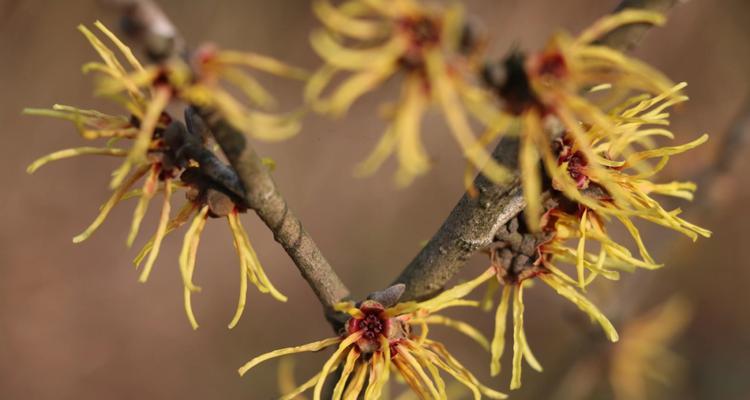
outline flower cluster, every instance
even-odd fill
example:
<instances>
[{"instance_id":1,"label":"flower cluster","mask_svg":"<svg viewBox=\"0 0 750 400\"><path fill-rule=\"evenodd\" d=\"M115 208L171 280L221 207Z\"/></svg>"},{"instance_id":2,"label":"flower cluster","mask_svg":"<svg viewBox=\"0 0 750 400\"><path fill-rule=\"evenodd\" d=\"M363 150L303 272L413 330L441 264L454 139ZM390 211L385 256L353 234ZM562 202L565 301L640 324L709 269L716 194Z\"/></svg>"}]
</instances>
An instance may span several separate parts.
<instances>
[{"instance_id":1,"label":"flower cluster","mask_svg":"<svg viewBox=\"0 0 750 400\"><path fill-rule=\"evenodd\" d=\"M540 233L519 232L518 220L513 220L511 224L499 233L497 242L489 249L491 266L483 275L488 288L482 305L487 311L491 308L497 291L502 286L499 302L495 315L495 330L491 345L491 355L490 372L494 376L501 372L500 360L504 352L507 327L507 318L512 306L512 328L513 344L512 369L510 389L521 388L522 363L524 359L534 370L541 371L542 367L532 352L524 330L524 290L530 287L538 279L575 305L601 326L610 340L617 341L618 335L614 327L595 305L588 300L578 289L575 281L568 277L561 269L549 264L550 254L545 249L557 239L555 233L546 232Z\"/></svg>"},{"instance_id":2,"label":"flower cluster","mask_svg":"<svg viewBox=\"0 0 750 400\"><path fill-rule=\"evenodd\" d=\"M660 146L659 140L675 138L669 127L669 109L686 101L685 83L676 84L646 64L597 43L602 36L626 24L664 24L661 14L629 9L603 18L575 37L562 33L554 35L543 50L526 55L516 50L500 64L481 64L485 41L467 21L460 6L427 5L415 0L352 0L334 5L328 0L314 0L313 9L324 26L311 35L312 46L325 62L313 75L262 55L227 51L206 44L184 58L173 57L145 67L123 43L99 21L94 26L112 43L110 47L85 26L78 27L103 60L84 65L84 72L98 72L97 93L113 99L127 111L121 116L63 105L25 111L30 114L70 120L85 140L107 140L103 145L60 150L32 162L29 173L52 161L83 155L102 155L124 159L111 176L111 195L88 228L72 240L77 243L90 238L117 204L134 197L137 201L126 245L133 246L151 202L158 193L163 197L156 231L135 259L142 283L147 281L166 235L187 225L178 262L184 289L184 307L192 328L199 327L192 309L192 294L201 290L193 281L200 236L209 219L225 218L239 259L240 295L229 329L238 323L246 304L248 282L282 302L287 299L269 282L239 217L246 212L245 189L234 171L213 152L203 115L210 111L252 137L274 142L298 133L304 110L275 114L276 99L246 69L252 69L287 78L306 80L305 98L314 111L334 115L345 114L355 101L397 75L402 76L400 98L381 108L389 126L370 156L356 168L359 174L372 174L394 153L398 159L397 184L406 185L429 169L431 162L421 140L421 122L429 108L438 107L467 161L466 187L477 170L496 183L505 182L514 174L491 157L486 147L507 131L516 131L520 143L518 162L526 206L520 223L516 218L499 230L489 251L491 266L478 277L424 301L387 304L375 300L341 303L337 309L349 318L339 335L305 345L276 350L252 359L238 371L242 375L264 361L281 356L336 347L317 375L285 394L290 399L309 389L320 400L326 380L338 369L332 399L379 399L395 373L421 398L447 399L447 391L441 370L468 388L475 397L505 398L504 394L484 386L441 343L428 338L430 325L449 326L467 335L490 353L490 373L500 374L509 312L512 316L513 355L510 389L520 388L523 359L535 370L543 369L532 352L524 330L524 291L538 280L581 309L614 343L619 335L605 315L584 295L586 287L599 276L616 281L621 271L661 268L650 254L635 222L646 221L683 233L694 240L712 233L681 218L681 209L667 209L654 197L661 195L691 200L696 187L690 182L657 183L654 179L672 157L703 144L708 135L677 146ZM484 305L490 309L501 286L492 341L469 324L438 314L448 307L481 305L465 298L481 284L488 284ZM628 233L637 254L610 236L610 222L617 221ZM174 118L166 109L175 102L185 105L184 122ZM186 202L173 217L172 202L175 192L183 191ZM636 343L625 347L646 359L650 354ZM624 356L616 366L625 377L629 360ZM480 78L497 96L475 84ZM478 138L473 131L477 123L485 131Z\"/></svg>"},{"instance_id":3,"label":"flower cluster","mask_svg":"<svg viewBox=\"0 0 750 400\"><path fill-rule=\"evenodd\" d=\"M575 38L563 33L554 36L543 51L526 56L515 51L502 64L502 79L490 68L485 71L485 78L504 102L504 109L519 120L521 145L519 159L524 190L527 201L527 221L533 229L538 229L542 212L540 196L544 186L538 163L543 163L555 189L563 191L565 195L592 208L619 209L621 216L631 211L644 212L651 207L641 198L636 199L630 190L633 184L622 177L623 170L636 169L640 175L628 177L644 180L651 176L644 174L649 170L654 173L667 161L663 158L658 168L649 168L644 161L651 158L664 157L690 149L705 141L706 136L680 147L639 151L639 147L653 147L655 136L674 137L666 127L669 123L666 109L687 99L681 92L685 84L675 85L659 72L646 64L595 42L603 35L621 26L635 23L662 24L665 20L660 14L641 10L627 10L602 18ZM594 199L586 191L592 183L604 194Z\"/></svg>"},{"instance_id":4,"label":"flower cluster","mask_svg":"<svg viewBox=\"0 0 750 400\"><path fill-rule=\"evenodd\" d=\"M437 105L468 162L497 183L508 177L508 171L492 159L482 143L473 134L469 114L486 126L496 126L505 122L490 100L490 95L472 83L483 47L483 41L465 20L461 6L429 6L415 0L354 0L335 6L327 0L315 0L314 11L326 28L314 32L311 38L312 45L326 63L309 80L306 90L307 101L319 112L337 115L345 113L356 100L366 93L374 90L396 74L403 75L399 100L382 106L382 113L389 122L388 128L369 157L357 167L357 174L370 175L394 152L398 159L397 184L404 186L428 170L432 163L422 143L420 125L424 115L433 104ZM328 96L324 93L338 73L349 74Z\"/></svg>"},{"instance_id":5,"label":"flower cluster","mask_svg":"<svg viewBox=\"0 0 750 400\"><path fill-rule=\"evenodd\" d=\"M28 172L32 173L48 162L82 155L102 155L124 158L123 164L113 172L111 184L113 192L88 228L72 240L77 243L88 239L99 227L118 203L131 198L138 198L127 240L129 248L134 243L151 200L159 193L164 195L156 232L141 250L134 262L138 266L143 265L139 281L147 281L165 236L190 221L179 257L179 265L184 287L185 310L192 327L197 328L198 324L192 310L191 295L201 289L193 281L198 246L201 233L209 218L225 218L232 233L233 243L240 260L240 293L236 312L229 325L230 329L237 324L246 304L248 282L280 301L286 301L286 297L271 284L262 267L239 218L247 209L243 199L244 189L234 171L220 160L211 150L207 142L209 133L197 107L208 107L242 130L262 139L281 140L295 133L299 127L294 117L283 117L250 109L221 86L221 81L236 85L246 96L253 106L266 107L274 104L273 97L264 90L257 81L239 67L246 66L283 76L302 78L306 73L264 56L228 51L219 51L209 45L197 51L191 66L180 59L169 59L160 64L143 66L131 50L100 22L95 22L96 28L110 40L119 54L114 51L84 25L78 27L103 60L84 64L84 72L95 71L101 74L96 91L113 99L125 109L129 115L114 115L57 104L50 109L26 109L27 114L53 117L71 121L85 140L108 140L102 147L85 146L58 151L38 159L29 166ZM190 104L185 110L185 123L175 120L165 109L177 99ZM187 200L176 216L171 217L171 204L174 192L182 190ZM141 179L141 188L134 188Z\"/></svg>"},{"instance_id":6,"label":"flower cluster","mask_svg":"<svg viewBox=\"0 0 750 400\"><path fill-rule=\"evenodd\" d=\"M366 300L357 305L353 303L341 303L338 308L350 315L341 335L300 346L280 349L255 357L239 369L240 376L263 362L273 358L297 353L318 351L336 345L336 349L327 360L319 373L295 389L284 395L283 399L291 399L312 388L315 400L321 399L326 378L338 368L341 372L332 393L332 399L379 399L392 372L396 372L419 398L447 399L446 385L439 371L447 373L470 390L476 400L484 396L500 400L507 396L481 384L441 343L428 338L429 326L435 324L451 327L465 334L488 350L489 342L484 336L469 324L436 314L446 308L460 306L477 306L477 302L462 299L495 273L491 269L480 277L447 290L434 298L423 302L403 302L388 308L376 301Z\"/></svg>"}]
</instances>

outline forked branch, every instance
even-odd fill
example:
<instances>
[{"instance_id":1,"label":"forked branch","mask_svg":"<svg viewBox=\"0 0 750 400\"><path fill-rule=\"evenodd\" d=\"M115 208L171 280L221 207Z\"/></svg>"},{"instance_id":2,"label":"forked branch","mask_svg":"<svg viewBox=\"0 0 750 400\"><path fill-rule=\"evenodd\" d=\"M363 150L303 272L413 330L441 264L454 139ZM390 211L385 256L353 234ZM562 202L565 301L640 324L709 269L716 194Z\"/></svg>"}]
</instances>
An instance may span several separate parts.
<instances>
[{"instance_id":1,"label":"forked branch","mask_svg":"<svg viewBox=\"0 0 750 400\"><path fill-rule=\"evenodd\" d=\"M394 282L407 285L402 300L424 299L439 293L447 282L459 272L471 255L492 243L498 230L522 211L525 205L518 178L505 186L494 185L481 175L474 181L480 195L476 199L465 194L436 233ZM282 245L327 311L328 318L333 317L332 306L349 295L348 290L289 208L259 157L249 145L244 135L206 109L203 114L215 138L239 176L246 192L245 200L250 208L254 209L274 234L275 239ZM141 39L149 55L157 61L184 50L184 43L163 12L150 0L108 0L122 7L130 33ZM599 43L618 49L633 48L640 40L650 26L635 24L617 29L602 39ZM615 9L637 8L667 12L678 0L625 0ZM511 140L502 140L493 152L493 157L501 164L515 167L517 156L517 144Z\"/></svg>"}]
</instances>

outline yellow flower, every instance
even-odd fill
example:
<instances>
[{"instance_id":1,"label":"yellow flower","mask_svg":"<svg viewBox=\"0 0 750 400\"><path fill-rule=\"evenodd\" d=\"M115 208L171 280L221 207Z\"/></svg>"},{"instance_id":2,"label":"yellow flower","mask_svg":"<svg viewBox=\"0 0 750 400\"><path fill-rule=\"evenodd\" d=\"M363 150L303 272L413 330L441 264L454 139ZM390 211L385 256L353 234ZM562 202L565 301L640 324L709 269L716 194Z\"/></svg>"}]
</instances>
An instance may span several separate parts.
<instances>
[{"instance_id":1,"label":"yellow flower","mask_svg":"<svg viewBox=\"0 0 750 400\"><path fill-rule=\"evenodd\" d=\"M162 219L156 234L146 243L133 262L138 267L146 258L146 263L141 275L140 281L145 282L156 258L163 238L169 233L192 220L184 236L182 248L179 255L179 267L183 282L183 295L185 312L193 329L198 329L198 324L192 308L192 294L202 289L193 283L197 252L201 234L209 217L225 217L231 230L234 246L239 258L240 282L240 290L238 304L234 315L228 326L230 329L237 325L245 307L248 281L255 285L261 293L267 293L283 303L288 299L274 287L266 275L244 229L239 221L239 214L246 211L245 207L238 206L225 194L209 189L192 187L188 202L172 220Z\"/></svg>"},{"instance_id":2,"label":"yellow flower","mask_svg":"<svg viewBox=\"0 0 750 400\"><path fill-rule=\"evenodd\" d=\"M644 96L633 98L614 110L610 117L613 126L608 132L592 126L585 134L592 148L589 155L584 154L578 141L566 135L558 143L557 156L551 155L544 161L553 179L553 186L570 198L603 216L616 218L625 226L638 243L639 248L643 249L637 230L629 218L636 217L676 230L696 240L698 235L709 237L711 232L692 224L679 217L680 209L667 211L650 195L657 194L692 200L696 185L690 182L653 183L650 179L666 165L670 157L690 150L705 142L709 138L705 134L690 143L671 147L655 147L654 136L663 136L671 139L675 136L665 127L669 124L666 108L672 105L686 100L684 96L673 98L674 94L686 85L680 84L669 91L656 96ZM655 166L647 162L653 159L659 159ZM642 249L643 258L648 257Z\"/></svg>"},{"instance_id":3,"label":"yellow flower","mask_svg":"<svg viewBox=\"0 0 750 400\"><path fill-rule=\"evenodd\" d=\"M497 252L500 248L491 250L492 265L489 270L490 275L484 274L488 287L484 302L485 309L491 308L494 294L501 284L503 288L495 316L495 330L491 345L491 374L496 377L501 371L500 360L505 349L506 322L512 296L513 344L512 371L511 375L510 390L521 388L522 363L524 359L533 369L542 372L541 365L531 351L524 331L523 322L524 307L523 298L524 289L530 286L533 279L538 279L553 289L560 295L574 304L594 321L600 325L609 339L615 343L618 339L618 335L614 327L598 308L576 289L576 282L549 263L550 254L545 253L545 246L541 244L538 248L538 257L520 266L517 262L506 263L499 257Z\"/></svg>"},{"instance_id":4,"label":"yellow flower","mask_svg":"<svg viewBox=\"0 0 750 400\"><path fill-rule=\"evenodd\" d=\"M157 192L163 192L165 197L164 207L168 215L169 199L176 183L174 179L179 170L164 162L163 155L166 149L164 141L159 137L164 130L162 126L171 119L165 114L161 114L158 126L153 126L152 133L155 137L147 145L145 161L134 171L125 175L126 179L116 185L113 194L101 208L99 214L84 232L74 237L73 242L78 243L88 239L103 222L117 203L126 198L138 197L139 201L135 211L127 243L130 247L134 241L150 201ZM107 115L94 110L85 110L63 105L55 105L50 109L27 109L23 112L32 115L49 116L68 120L74 123L82 137L87 140L108 139L104 147L85 146L61 150L39 158L29 165L27 172L32 173L49 162L84 155L102 155L127 158L131 156L134 146L129 150L116 146L121 142L137 141L141 129L135 119L122 116ZM141 190L131 191L134 185L145 176ZM118 174L123 170L121 166L114 174ZM123 165L128 165L128 160Z\"/></svg>"},{"instance_id":5,"label":"yellow flower","mask_svg":"<svg viewBox=\"0 0 750 400\"><path fill-rule=\"evenodd\" d=\"M504 181L508 176L508 171L493 160L485 148L486 144L476 138L471 128L467 111L488 126L502 125L508 121L492 107L486 94L472 83L470 78L477 66L477 56L483 46L467 30L462 8L458 5L449 8L427 6L415 0L353 0L334 7L328 0L315 0L314 10L326 29L314 32L311 37L312 46L326 63L309 80L306 90L306 99L318 111L335 115L344 114L358 98L382 85L385 81L399 73L403 74L400 97L395 104L389 103L383 109L389 125L373 152L356 170L358 175L368 175L376 171L387 158L395 153L398 159L397 184L404 186L429 169L432 162L422 144L420 124L424 114L434 103L438 106L468 162L495 182ZM349 75L329 94L323 94L339 72Z\"/></svg>"},{"instance_id":6,"label":"yellow flower","mask_svg":"<svg viewBox=\"0 0 750 400\"><path fill-rule=\"evenodd\" d=\"M673 134L667 129L669 114L665 111L668 106L687 100L685 96L673 97L685 84L679 84L667 93L656 96L642 96L634 98L613 110L610 116L613 126L610 132L591 127L586 133L591 145L593 157L584 155L577 141L566 135L555 142L555 153L545 157L545 166L552 179L552 187L560 191L575 203L551 211L541 221L545 228L556 233L556 238L544 247L560 261L572 262L577 266L578 286L582 288L596 276L603 275L611 279L617 279L616 269L630 270L634 267L653 269L661 267L651 256L633 219L637 218L664 226L684 234L694 240L699 236L709 237L711 232L680 218L681 209L667 210L651 195L664 195L691 200L696 186L691 182L654 183L650 179L667 164L670 156L690 150L706 141L707 134L687 144L670 147L655 147L654 136L673 138ZM618 220L630 235L638 248L640 258L633 257L628 249L609 237L606 226L611 219ZM570 246L567 239L578 239L577 247ZM584 270L590 270L591 276L584 278ZM650 159L658 159L658 163L650 164ZM593 245L598 254L590 254Z\"/></svg>"},{"instance_id":7,"label":"yellow flower","mask_svg":"<svg viewBox=\"0 0 750 400\"><path fill-rule=\"evenodd\" d=\"M104 32L117 46L133 67L131 72L121 67L115 55L90 32L84 27L79 27L86 35L105 60L105 64L91 63L84 66L84 71L96 71L105 73L98 83L97 93L118 99L124 93L133 99L124 105L137 117L141 118L143 98L149 95L159 99L158 104L152 107L163 109L170 100L179 100L201 107L211 108L238 129L260 139L272 141L284 140L299 132L301 111L284 114L276 114L265 111L275 106L275 99L246 69L250 68L283 77L302 80L307 79L307 73L300 69L292 67L272 58L258 54L219 49L212 45L204 45L192 54L189 63L179 58L172 58L155 65L143 67L128 48L99 22L94 25ZM246 101L237 98L224 86L233 86L242 93Z\"/></svg>"},{"instance_id":8,"label":"yellow flower","mask_svg":"<svg viewBox=\"0 0 750 400\"><path fill-rule=\"evenodd\" d=\"M157 86L144 91L132 77L145 74L147 71L134 55L131 50L98 20L94 25L108 38L119 51L126 61L127 69L120 61L116 54L93 33L89 29L82 25L78 27L100 56L103 62L90 62L83 66L84 72L95 71L103 74L103 82L114 82L122 87L124 96L115 98L133 117L137 131L124 162L121 167L114 171L110 187L115 190L120 186L133 168L139 168L148 163L147 154L156 139L154 133L158 127L164 128L166 124L163 120L163 112L170 100L171 94L169 88L162 86Z\"/></svg>"},{"instance_id":9,"label":"yellow flower","mask_svg":"<svg viewBox=\"0 0 750 400\"><path fill-rule=\"evenodd\" d=\"M128 247L133 244L150 202L157 193L163 193L163 201L156 232L133 262L138 266L145 262L138 281L146 282L158 255L161 244L165 236L187 222L194 215L193 222L185 237L179 260L180 270L184 284L184 298L186 314L194 329L198 326L191 305L191 294L201 289L194 285L192 280L200 234L208 217L226 217L233 237L234 246L240 259L240 293L237 310L229 325L231 329L237 324L245 306L248 280L263 293L269 293L280 301L286 301L286 297L275 289L265 274L246 233L239 220L239 213L244 213L246 209L233 191L232 185L212 180L210 175L200 168L222 168L215 163L216 158L205 155L209 150L203 148L197 133L187 131L182 123L174 121L165 129L155 128L155 137L149 150L147 163L134 171L116 188L110 197L102 206L96 218L85 231L73 239L76 244L87 239L98 229L115 206L122 201L132 198L138 198L127 242ZM120 140L133 140L137 131L128 118L105 115L91 110L81 110L65 106L56 106L51 110L29 110L33 114L54 116L74 121L83 137L88 139L113 138ZM84 147L62 150L38 159L29 166L28 171L32 172L48 162L81 155L102 155L126 157L127 151L109 144L104 147ZM185 190L188 200L175 217L170 220L172 192L180 189ZM141 189L132 189L141 178L143 182ZM207 165L202 165L194 159L203 160Z\"/></svg>"},{"instance_id":10,"label":"yellow flower","mask_svg":"<svg viewBox=\"0 0 750 400\"><path fill-rule=\"evenodd\" d=\"M662 25L665 18L660 14L643 10L628 9L602 18L574 38L565 33L560 33L552 37L545 49L528 57L516 52L506 59L504 69L504 81L500 83L488 72L486 80L496 88L498 94L505 102L504 110L518 117L520 122L521 142L519 162L522 172L522 181L527 203L527 222L533 230L539 230L539 218L542 212L540 196L542 184L538 163L541 157L547 168L557 165L557 157L554 153L552 139L564 134L575 143L575 153L587 160L597 160L596 136L592 132L605 136L617 136L630 121L608 114L608 110L626 98L643 94L658 95L657 101L663 101L662 110L680 99L679 88L672 90L673 84L659 72L646 64L595 42L603 35L623 25L642 23ZM610 164L589 162L586 171L591 175L602 176ZM664 123L666 118L659 118L658 112L646 116L661 120L653 123ZM603 182L603 188L617 192L611 183ZM611 193L618 202L617 193ZM608 95L601 94L607 88Z\"/></svg>"},{"instance_id":11,"label":"yellow flower","mask_svg":"<svg viewBox=\"0 0 750 400\"><path fill-rule=\"evenodd\" d=\"M189 128L163 111L171 99L190 100L199 95L206 97L209 105L226 114L227 107L240 107L234 99L224 93L215 82L220 79L252 87L251 78L242 74L237 66L250 65L262 70L299 77L302 72L265 57L243 53L202 51L198 53L201 61L200 79L193 79L191 70L182 62L170 59L165 65L144 67L124 44L99 21L94 24L114 44L130 68L125 68L116 54L92 32L82 25L80 29L104 61L84 65L84 71L96 71L104 74L98 86L99 93L111 96L123 106L131 116L119 116L57 104L50 109L26 109L27 114L54 117L73 122L83 138L87 140L107 139L107 143L102 147L88 146L61 150L40 158L27 167L30 174L49 162L82 155L102 155L125 158L124 163L113 174L112 184L113 192L89 227L73 239L76 244L88 239L101 225L115 206L123 200L138 197L127 241L129 248L134 243L150 202L158 192L164 193L156 232L134 261L137 266L144 265L138 281L147 281L165 236L194 217L184 241L179 263L184 286L185 313L194 329L198 327L191 305L191 293L201 290L192 281L199 238L208 217L226 217L240 261L240 293L236 312L228 327L233 328L241 317L246 301L248 280L263 293L268 293L280 301L287 300L268 280L239 220L239 214L247 211L242 198L244 192L234 173L206 148L200 127L190 125L198 123L192 117L199 118L193 108L187 108L185 118ZM174 218L170 219L173 191L184 188L189 200ZM272 122L270 114L256 115L250 119L261 121L258 126ZM260 135L288 135L265 128ZM144 180L140 189L133 189L140 180ZM223 99L221 104L210 102L216 98ZM119 146L128 143L129 148ZM247 111L240 109L238 115Z\"/></svg>"},{"instance_id":12,"label":"yellow flower","mask_svg":"<svg viewBox=\"0 0 750 400\"><path fill-rule=\"evenodd\" d=\"M541 245L541 251L546 257L542 258L542 262L546 268L552 271L558 271L557 263L563 263L576 266L577 280L567 278L567 275L557 274L562 278L582 289L592 282L598 275L613 280L619 280L619 270L631 271L635 268L656 269L663 266L652 259L646 250L639 236L637 236L639 248L643 248L640 258L633 256L628 248L618 243L609 236L604 220L593 211L584 207L575 205L566 205L575 209L567 210L559 207L548 210L543 217L543 231L552 233L552 238Z\"/></svg>"},{"instance_id":13,"label":"yellow flower","mask_svg":"<svg viewBox=\"0 0 750 400\"><path fill-rule=\"evenodd\" d=\"M277 141L284 140L298 133L302 127L299 120L304 111L297 111L285 114L277 114L264 111L276 107L276 100L256 79L245 71L249 68L286 78L301 80L307 79L308 75L304 70L289 66L273 58L255 53L226 50L221 50L212 45L204 45L194 53L192 61L193 81L178 90L178 96L184 101L214 110L236 128L251 135L256 138L268 141ZM233 86L244 95L246 102L236 99L223 85Z\"/></svg>"},{"instance_id":14,"label":"yellow flower","mask_svg":"<svg viewBox=\"0 0 750 400\"><path fill-rule=\"evenodd\" d=\"M447 399L446 385L439 372L444 371L471 390L476 400L484 395L490 398L503 399L505 395L484 386L457 360L452 356L442 344L428 338L428 326L434 324L443 325L454 328L466 334L487 349L489 345L488 340L474 328L467 324L434 313L448 307L477 305L477 303L461 299L495 273L490 270L478 278L445 291L433 299L422 302L404 302L388 308L375 301L367 300L356 306L352 303L342 303L338 308L351 316L342 335L295 347L280 349L255 357L238 370L241 376L262 362L276 357L303 352L312 352L335 346L336 350L327 360L318 374L282 398L291 399L312 387L315 400L321 399L323 385L328 375L340 367L341 372L332 394L332 399L356 399L363 395L365 399L378 399L389 380L391 372L397 372L400 376L420 398ZM414 326L420 327L418 334L412 330Z\"/></svg>"}]
</instances>

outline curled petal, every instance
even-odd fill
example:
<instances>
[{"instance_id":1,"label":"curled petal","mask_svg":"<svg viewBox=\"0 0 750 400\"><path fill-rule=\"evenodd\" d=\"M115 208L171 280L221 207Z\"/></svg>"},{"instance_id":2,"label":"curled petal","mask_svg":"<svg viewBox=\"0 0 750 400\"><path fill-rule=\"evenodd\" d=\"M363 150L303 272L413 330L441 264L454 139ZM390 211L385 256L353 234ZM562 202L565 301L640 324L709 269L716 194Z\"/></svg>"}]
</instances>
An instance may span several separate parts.
<instances>
[{"instance_id":1,"label":"curled petal","mask_svg":"<svg viewBox=\"0 0 750 400\"><path fill-rule=\"evenodd\" d=\"M164 199L157 229L151 243L153 243L144 267L139 277L140 282L146 282L149 276L159 252L162 240L168 232L169 218L171 208L170 199L171 201L172 186L169 180L166 180L164 187ZM192 213L193 207L189 207Z\"/></svg>"},{"instance_id":2,"label":"curled petal","mask_svg":"<svg viewBox=\"0 0 750 400\"><path fill-rule=\"evenodd\" d=\"M559 294L575 304L579 309L587 314L594 321L598 322L604 331L610 341L615 342L619 341L619 336L616 330L609 320L604 316L598 308L574 289L562 282L557 277L550 275L540 275L540 279L555 290Z\"/></svg>"},{"instance_id":3,"label":"curled petal","mask_svg":"<svg viewBox=\"0 0 750 400\"><path fill-rule=\"evenodd\" d=\"M108 215L111 210L128 191L137 180L144 176L149 169L149 166L147 165L134 172L128 179L120 184L115 190L113 194L103 206L99 214L87 229L82 233L73 238L73 243L79 243L87 239L101 225Z\"/></svg>"},{"instance_id":4,"label":"curled petal","mask_svg":"<svg viewBox=\"0 0 750 400\"><path fill-rule=\"evenodd\" d=\"M254 367L261 363L270 359L282 356L304 352L315 352L331 346L338 343L342 342L341 337L333 337L299 346L285 348L272 351L256 357L252 359L237 370L241 376Z\"/></svg>"},{"instance_id":5,"label":"curled petal","mask_svg":"<svg viewBox=\"0 0 750 400\"><path fill-rule=\"evenodd\" d=\"M73 148L56 151L36 160L27 167L27 173L31 174L44 165L50 162L84 155L105 155L119 157L123 157L127 155L127 151L122 149L114 148L81 147L80 147L76 148Z\"/></svg>"}]
</instances>

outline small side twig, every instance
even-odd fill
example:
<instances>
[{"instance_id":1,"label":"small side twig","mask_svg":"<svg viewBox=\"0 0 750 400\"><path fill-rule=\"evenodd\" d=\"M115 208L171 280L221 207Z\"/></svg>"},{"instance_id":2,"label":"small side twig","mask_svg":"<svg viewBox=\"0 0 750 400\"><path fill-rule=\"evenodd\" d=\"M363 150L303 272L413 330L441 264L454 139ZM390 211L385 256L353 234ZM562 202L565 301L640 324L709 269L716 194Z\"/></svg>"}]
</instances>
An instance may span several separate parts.
<instances>
[{"instance_id":1,"label":"small side twig","mask_svg":"<svg viewBox=\"0 0 750 400\"><path fill-rule=\"evenodd\" d=\"M620 51L632 50L640 42L651 27L649 24L642 23L640 24L633 24L621 27L609 33L599 40L598 43ZM624 0L615 8L615 12L630 8L638 9L642 9L660 12L667 12L680 0Z\"/></svg>"},{"instance_id":2,"label":"small side twig","mask_svg":"<svg viewBox=\"0 0 750 400\"><path fill-rule=\"evenodd\" d=\"M117 9L122 16L122 28L129 36L142 43L147 55L151 60L160 61L175 55L182 55L186 49L186 43L172 22L154 0L100 0L105 4Z\"/></svg>"}]
</instances>

